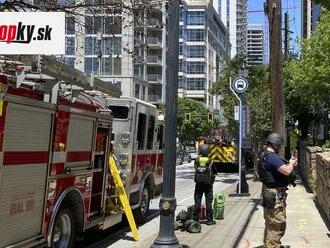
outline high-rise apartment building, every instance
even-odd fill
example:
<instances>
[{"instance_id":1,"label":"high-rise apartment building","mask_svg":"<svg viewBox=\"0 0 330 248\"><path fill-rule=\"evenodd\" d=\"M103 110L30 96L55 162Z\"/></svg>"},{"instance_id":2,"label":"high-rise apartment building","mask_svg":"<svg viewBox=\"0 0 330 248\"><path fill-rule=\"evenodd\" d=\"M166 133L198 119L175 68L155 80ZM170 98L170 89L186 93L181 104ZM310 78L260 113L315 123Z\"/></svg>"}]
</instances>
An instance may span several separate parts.
<instances>
[{"instance_id":1,"label":"high-rise apartment building","mask_svg":"<svg viewBox=\"0 0 330 248\"><path fill-rule=\"evenodd\" d=\"M322 10L320 5L314 3L310 0L301 0L302 6L301 10L302 10L301 16L302 24L301 30L302 28L302 32L301 34L303 38L309 38L311 37L311 33L316 29L317 23L321 15Z\"/></svg>"},{"instance_id":2,"label":"high-rise apartment building","mask_svg":"<svg viewBox=\"0 0 330 248\"><path fill-rule=\"evenodd\" d=\"M212 1L202 0L185 0L181 6L180 13L180 35L179 40L180 44L179 67L179 96L187 97L202 101L210 108L219 109L219 96L212 96L209 91L216 80L218 79L224 60L230 56L230 49L229 34L226 28L212 4Z\"/></svg>"},{"instance_id":3,"label":"high-rise apartment building","mask_svg":"<svg viewBox=\"0 0 330 248\"><path fill-rule=\"evenodd\" d=\"M264 40L263 25L259 24L250 24L248 25L247 36L247 58L246 56L247 65L251 66L252 65L261 64L265 63L264 50Z\"/></svg>"},{"instance_id":4,"label":"high-rise apartment building","mask_svg":"<svg viewBox=\"0 0 330 248\"><path fill-rule=\"evenodd\" d=\"M247 46L246 48L247 42L247 0L213 0L217 2L215 5L223 23L224 23L229 31L230 36L231 50L231 57L233 57L237 54L241 54L245 56L247 52Z\"/></svg>"},{"instance_id":5,"label":"high-rise apartment building","mask_svg":"<svg viewBox=\"0 0 330 248\"><path fill-rule=\"evenodd\" d=\"M166 27L164 24L166 19L165 14L165 0L156 2L158 3L147 10L135 15L126 9L116 8L98 8L93 11L87 10L82 10L81 15L75 18L67 17L66 34L66 54L65 59L66 63L84 72L91 77L95 76L107 82L119 85L124 96L134 97L156 103L162 101L165 84L165 76L166 66L165 62L166 46ZM99 4L99 0L88 0L89 4Z\"/></svg>"}]
</instances>

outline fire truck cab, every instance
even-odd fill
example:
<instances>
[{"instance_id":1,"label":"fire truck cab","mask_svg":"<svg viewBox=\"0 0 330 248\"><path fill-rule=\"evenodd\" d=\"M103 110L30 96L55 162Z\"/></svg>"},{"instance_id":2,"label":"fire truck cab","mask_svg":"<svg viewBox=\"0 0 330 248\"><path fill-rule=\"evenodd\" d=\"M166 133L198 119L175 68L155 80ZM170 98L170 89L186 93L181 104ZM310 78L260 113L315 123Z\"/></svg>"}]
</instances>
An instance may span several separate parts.
<instances>
[{"instance_id":1,"label":"fire truck cab","mask_svg":"<svg viewBox=\"0 0 330 248\"><path fill-rule=\"evenodd\" d=\"M137 221L142 221L145 217L149 209L149 203L151 199L161 193L163 164L163 154L162 150L164 145L163 134L164 136L164 122L161 116L159 116L157 108L153 105L135 98L111 98L107 100L107 107L111 110L113 117L113 128L112 135L115 146L115 153L122 171L125 172L124 178L126 178L126 189L129 193L131 206L134 210Z\"/></svg>"},{"instance_id":2,"label":"fire truck cab","mask_svg":"<svg viewBox=\"0 0 330 248\"><path fill-rule=\"evenodd\" d=\"M138 220L145 218L149 208L150 199L160 194L162 182L163 156L162 152L164 125L159 119L156 107L148 103L132 98L115 98L97 97L82 91L77 96L72 94L57 96L57 92L50 96L43 92L27 86L16 87L7 83L0 76L0 247L32 247L42 244L52 247L71 247L75 235L93 227L105 229L122 221L123 211L108 166L108 159L112 143L127 193Z\"/></svg>"}]
</instances>

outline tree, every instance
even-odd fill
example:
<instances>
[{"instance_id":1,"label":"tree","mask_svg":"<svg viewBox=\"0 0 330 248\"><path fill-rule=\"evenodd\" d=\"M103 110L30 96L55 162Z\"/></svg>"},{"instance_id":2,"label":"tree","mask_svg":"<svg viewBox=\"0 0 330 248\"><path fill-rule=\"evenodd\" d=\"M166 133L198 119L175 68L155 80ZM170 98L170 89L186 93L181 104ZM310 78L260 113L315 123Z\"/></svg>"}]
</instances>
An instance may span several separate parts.
<instances>
[{"instance_id":1,"label":"tree","mask_svg":"<svg viewBox=\"0 0 330 248\"><path fill-rule=\"evenodd\" d=\"M227 60L221 73L219 81L214 84L212 90L211 88L211 93L221 95L223 98L221 105L224 111L224 115L228 122L228 129L233 132L237 132L238 128L237 121L234 120L234 106L239 104L236 103L236 99L230 90L229 86L229 82L230 78L233 79L238 76L237 69L242 65L244 61L243 57L237 56L231 60Z\"/></svg>"},{"instance_id":2,"label":"tree","mask_svg":"<svg viewBox=\"0 0 330 248\"><path fill-rule=\"evenodd\" d=\"M302 42L301 59L297 61L292 60L286 63L285 70L285 87L287 103L288 104L287 108L290 115L296 120L298 120L300 130L301 130L303 138L307 137L308 128L312 120L317 121L330 107L330 100L329 96L330 84L330 70L329 66L330 62L330 28L330 11L325 11L322 16L316 30L312 35L310 39L307 39Z\"/></svg>"},{"instance_id":3,"label":"tree","mask_svg":"<svg viewBox=\"0 0 330 248\"><path fill-rule=\"evenodd\" d=\"M214 126L220 124L215 120L212 122L208 122L207 115L209 111L202 102L195 100L187 98L178 98L178 118L177 120L178 136L180 143L184 146L190 145L196 141L198 137L207 135L210 129ZM191 121L185 121L185 114L191 113Z\"/></svg>"},{"instance_id":4,"label":"tree","mask_svg":"<svg viewBox=\"0 0 330 248\"><path fill-rule=\"evenodd\" d=\"M267 67L263 65L253 66L249 68L249 87L245 97L246 104L251 106L252 114L252 131L253 145L255 149L259 149L264 143L265 137L271 130L271 96L269 78L269 72ZM230 92L229 83L230 77L233 79L238 76L237 69L242 64L243 58L237 57L227 62L221 74L220 79L214 86L211 93L220 94L224 97L223 98L221 105L224 111L224 114L228 121L228 129L238 132L238 123L234 119L234 106L239 104L231 91Z\"/></svg>"},{"instance_id":5,"label":"tree","mask_svg":"<svg viewBox=\"0 0 330 248\"><path fill-rule=\"evenodd\" d=\"M329 10L330 10L330 1L328 0L315 0L312 2L318 3L316 4L321 4L321 5Z\"/></svg>"}]
</instances>

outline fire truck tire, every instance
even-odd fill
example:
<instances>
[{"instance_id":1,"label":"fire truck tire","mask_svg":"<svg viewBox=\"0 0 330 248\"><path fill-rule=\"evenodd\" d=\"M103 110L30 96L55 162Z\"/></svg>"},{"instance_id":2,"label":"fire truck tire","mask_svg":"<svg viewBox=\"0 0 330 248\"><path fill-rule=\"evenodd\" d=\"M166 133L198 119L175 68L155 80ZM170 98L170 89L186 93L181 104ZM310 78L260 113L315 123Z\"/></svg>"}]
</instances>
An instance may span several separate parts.
<instances>
[{"instance_id":1,"label":"fire truck tire","mask_svg":"<svg viewBox=\"0 0 330 248\"><path fill-rule=\"evenodd\" d=\"M140 205L135 211L135 218L137 223L141 223L145 222L149 211L150 201L150 193L148 185L145 185L141 197L141 201Z\"/></svg>"},{"instance_id":2,"label":"fire truck tire","mask_svg":"<svg viewBox=\"0 0 330 248\"><path fill-rule=\"evenodd\" d=\"M69 208L64 208L60 209L56 217L51 238L51 247L54 248L69 248L73 246L73 244L75 233L75 223L74 216L72 212Z\"/></svg>"}]
</instances>

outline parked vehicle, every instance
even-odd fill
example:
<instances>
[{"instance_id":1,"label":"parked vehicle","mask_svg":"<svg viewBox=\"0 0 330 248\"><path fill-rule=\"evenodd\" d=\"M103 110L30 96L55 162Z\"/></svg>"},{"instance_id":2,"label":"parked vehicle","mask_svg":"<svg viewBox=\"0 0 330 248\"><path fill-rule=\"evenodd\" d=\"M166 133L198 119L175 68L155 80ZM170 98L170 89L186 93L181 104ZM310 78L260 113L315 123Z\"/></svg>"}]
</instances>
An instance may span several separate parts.
<instances>
[{"instance_id":1,"label":"parked vehicle","mask_svg":"<svg viewBox=\"0 0 330 248\"><path fill-rule=\"evenodd\" d=\"M191 158L190 154L185 150L179 150L178 152L177 150L176 156L177 160L176 158L177 164L179 164L180 165L184 163L185 162L186 162L190 163L192 159Z\"/></svg>"},{"instance_id":2,"label":"parked vehicle","mask_svg":"<svg viewBox=\"0 0 330 248\"><path fill-rule=\"evenodd\" d=\"M189 153L192 160L196 160L198 156L197 152L196 151L193 151L189 152Z\"/></svg>"}]
</instances>

